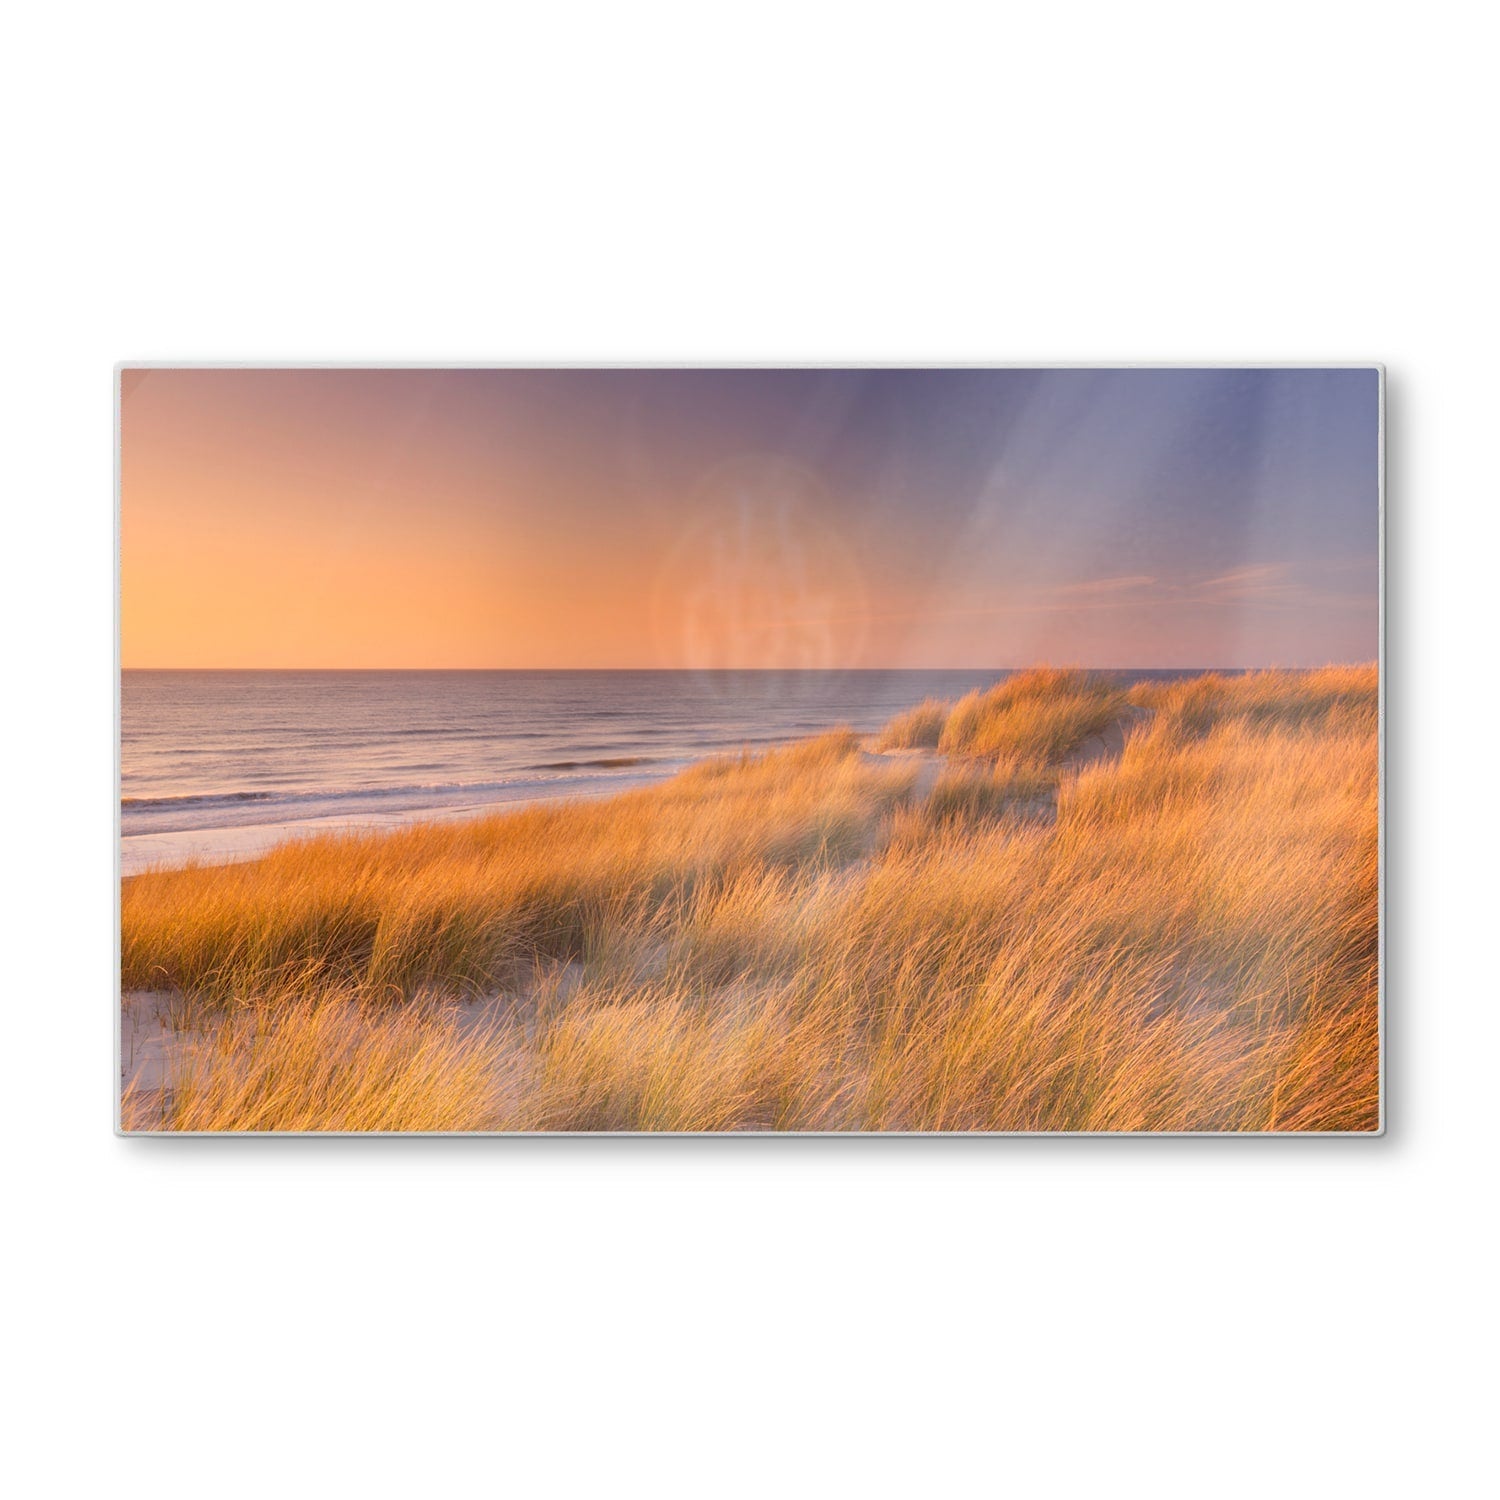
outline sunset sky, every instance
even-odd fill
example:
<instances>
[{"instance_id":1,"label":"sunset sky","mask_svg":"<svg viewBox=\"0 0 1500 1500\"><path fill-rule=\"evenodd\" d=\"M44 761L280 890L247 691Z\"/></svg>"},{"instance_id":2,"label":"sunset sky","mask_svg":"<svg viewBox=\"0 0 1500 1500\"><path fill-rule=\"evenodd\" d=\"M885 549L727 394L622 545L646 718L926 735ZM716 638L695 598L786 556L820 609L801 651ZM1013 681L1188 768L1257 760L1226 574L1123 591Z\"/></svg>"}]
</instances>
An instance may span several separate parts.
<instances>
[{"instance_id":1,"label":"sunset sky","mask_svg":"<svg viewBox=\"0 0 1500 1500\"><path fill-rule=\"evenodd\" d=\"M602 371L124 370L121 379L121 629L124 667L1006 667L1041 661L1102 667L1304 665L1375 659L1377 651L1378 374L1373 370L606 370Z\"/></svg>"}]
</instances>

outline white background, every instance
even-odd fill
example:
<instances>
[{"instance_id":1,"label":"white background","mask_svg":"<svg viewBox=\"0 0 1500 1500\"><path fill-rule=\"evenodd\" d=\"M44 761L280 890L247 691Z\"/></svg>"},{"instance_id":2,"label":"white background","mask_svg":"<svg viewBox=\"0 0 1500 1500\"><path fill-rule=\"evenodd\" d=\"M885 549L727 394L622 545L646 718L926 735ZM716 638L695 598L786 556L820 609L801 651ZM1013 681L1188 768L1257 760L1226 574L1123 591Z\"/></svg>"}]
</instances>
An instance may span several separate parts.
<instances>
[{"instance_id":1,"label":"white background","mask_svg":"<svg viewBox=\"0 0 1500 1500\"><path fill-rule=\"evenodd\" d=\"M4 633L5 1124L11 1437L1 1459L18 1495L190 1496L1368 1495L1475 1494L1490 1471L1495 1034L1493 680L1495 349L1492 56L1473 7L1448 4L820 5L314 5L28 7L7 21L5 110ZM112 1136L112 364L121 359L544 361L1381 360L1389 365L1389 1135L1378 1142L126 1142Z\"/></svg>"}]
</instances>

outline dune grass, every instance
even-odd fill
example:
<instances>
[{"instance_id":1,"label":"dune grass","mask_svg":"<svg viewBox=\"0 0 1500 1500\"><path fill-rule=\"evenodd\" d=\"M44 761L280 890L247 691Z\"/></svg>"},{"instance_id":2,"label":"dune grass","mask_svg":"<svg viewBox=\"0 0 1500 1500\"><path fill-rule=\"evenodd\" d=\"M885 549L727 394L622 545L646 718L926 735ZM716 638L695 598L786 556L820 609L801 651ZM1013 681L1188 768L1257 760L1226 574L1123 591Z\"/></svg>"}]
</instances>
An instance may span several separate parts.
<instances>
[{"instance_id":1,"label":"dune grass","mask_svg":"<svg viewBox=\"0 0 1500 1500\"><path fill-rule=\"evenodd\" d=\"M844 732L768 755L710 762L648 792L376 837L310 841L248 865L141 875L124 886L122 928L126 985L183 990L199 1033L167 1095L137 1100L126 1115L178 1129L1374 1130L1379 1109L1376 672L1362 667L1137 686L1128 696L1070 674L1041 674L966 709L948 765L921 796L911 764L868 755ZM1085 726L1113 722L1131 704L1142 716L1117 759L1059 768ZM486 1027L463 1026L433 998L486 995Z\"/></svg>"},{"instance_id":2,"label":"dune grass","mask_svg":"<svg viewBox=\"0 0 1500 1500\"><path fill-rule=\"evenodd\" d=\"M1119 719L1127 707L1126 694L1102 677L1073 669L1038 668L1012 676L988 690L972 692L957 702L946 720L939 739L939 748L952 756L1005 758L1040 767L1054 762Z\"/></svg>"},{"instance_id":3,"label":"dune grass","mask_svg":"<svg viewBox=\"0 0 1500 1500\"><path fill-rule=\"evenodd\" d=\"M431 1005L373 1011L348 998L292 999L274 1011L246 1006L180 1049L162 1090L126 1089L122 1098L122 1124L132 1130L224 1131L305 1130L360 1132L484 1130L497 1128L504 1119L503 1095L498 1091L500 1050L494 1029L468 1028L452 1013Z\"/></svg>"},{"instance_id":4,"label":"dune grass","mask_svg":"<svg viewBox=\"0 0 1500 1500\"><path fill-rule=\"evenodd\" d=\"M877 737L876 748L881 751L900 749L937 749L953 704L934 698L930 698L890 720Z\"/></svg>"},{"instance_id":5,"label":"dune grass","mask_svg":"<svg viewBox=\"0 0 1500 1500\"><path fill-rule=\"evenodd\" d=\"M953 764L940 773L928 797L925 810L931 821L955 820L969 825L1010 814L1043 813L1052 811L1052 795L1060 779L1056 771L1008 756L997 760Z\"/></svg>"},{"instance_id":6,"label":"dune grass","mask_svg":"<svg viewBox=\"0 0 1500 1500\"><path fill-rule=\"evenodd\" d=\"M852 860L867 849L883 812L907 796L915 774L910 768L864 763L854 735L840 730L769 755L705 762L659 788L602 800L541 807L470 822L419 826L393 833L313 839L290 843L253 863L143 874L125 882L122 897L122 982L126 989L174 989L205 1006L232 1006L250 997L334 992L400 998L436 984L461 993L492 989L522 961L587 958L617 930L671 919L704 883L742 869L819 868Z\"/></svg>"}]
</instances>

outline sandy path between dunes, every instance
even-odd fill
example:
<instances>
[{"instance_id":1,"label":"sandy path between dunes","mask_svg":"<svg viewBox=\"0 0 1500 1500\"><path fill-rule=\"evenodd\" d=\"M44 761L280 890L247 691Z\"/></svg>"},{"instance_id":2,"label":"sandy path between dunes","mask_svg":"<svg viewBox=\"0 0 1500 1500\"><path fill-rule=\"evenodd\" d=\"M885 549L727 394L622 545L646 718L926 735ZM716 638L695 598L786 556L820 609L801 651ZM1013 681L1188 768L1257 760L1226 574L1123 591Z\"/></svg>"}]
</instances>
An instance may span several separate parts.
<instances>
[{"instance_id":1,"label":"sandy path between dunes","mask_svg":"<svg viewBox=\"0 0 1500 1500\"><path fill-rule=\"evenodd\" d=\"M879 751L873 748L873 738L861 746L861 757L867 764L894 765L916 764L918 769L913 788L914 800L922 800L928 795L949 758L944 754L935 750L919 749L899 749L888 751Z\"/></svg>"},{"instance_id":2,"label":"sandy path between dunes","mask_svg":"<svg viewBox=\"0 0 1500 1500\"><path fill-rule=\"evenodd\" d=\"M1143 707L1131 706L1126 708L1124 714L1099 734L1085 741L1061 760L1060 766L1063 771L1074 771L1088 766L1116 761L1122 757L1126 742L1137 729L1153 716L1154 711Z\"/></svg>"}]
</instances>

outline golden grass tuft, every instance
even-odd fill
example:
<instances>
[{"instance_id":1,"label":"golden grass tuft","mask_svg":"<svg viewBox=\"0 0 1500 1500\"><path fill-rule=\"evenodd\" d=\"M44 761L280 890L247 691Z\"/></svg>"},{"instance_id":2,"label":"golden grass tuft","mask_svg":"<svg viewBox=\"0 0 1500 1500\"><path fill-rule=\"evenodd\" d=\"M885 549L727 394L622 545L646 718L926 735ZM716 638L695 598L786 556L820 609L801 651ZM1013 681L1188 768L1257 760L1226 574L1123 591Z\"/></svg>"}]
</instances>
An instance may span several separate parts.
<instances>
[{"instance_id":1,"label":"golden grass tuft","mask_svg":"<svg viewBox=\"0 0 1500 1500\"><path fill-rule=\"evenodd\" d=\"M972 824L998 816L1050 812L1057 778L1047 768L1008 757L996 760L953 764L939 775L925 803L930 818L939 821L953 819Z\"/></svg>"},{"instance_id":2,"label":"golden grass tuft","mask_svg":"<svg viewBox=\"0 0 1500 1500\"><path fill-rule=\"evenodd\" d=\"M930 698L890 720L877 737L876 748L882 751L897 749L937 749L952 707L952 703Z\"/></svg>"},{"instance_id":3,"label":"golden grass tuft","mask_svg":"<svg viewBox=\"0 0 1500 1500\"><path fill-rule=\"evenodd\" d=\"M120 1113L124 1129L226 1132L281 1131L382 1132L500 1129L505 1119L504 1063L509 1060L494 1030L464 1028L453 1011L423 1006L375 1014L349 998L291 1000L274 1009L244 1008L180 1044L162 1090L126 1087Z\"/></svg>"},{"instance_id":4,"label":"golden grass tuft","mask_svg":"<svg viewBox=\"0 0 1500 1500\"><path fill-rule=\"evenodd\" d=\"M1213 674L1162 684L1139 684L1129 692L1130 701L1154 710L1185 736L1202 737L1228 721L1271 728L1336 728L1343 724L1363 730L1374 728L1378 709L1378 684L1374 666L1338 666L1302 673L1266 671L1231 677Z\"/></svg>"},{"instance_id":5,"label":"golden grass tuft","mask_svg":"<svg viewBox=\"0 0 1500 1500\"><path fill-rule=\"evenodd\" d=\"M657 1130L1373 1130L1379 1123L1377 681L1373 667L1139 685L1128 695L1142 718L1116 758L1069 764L1079 728L1124 711L1123 695L1073 674L1032 674L1008 695L987 694L959 731L964 747L918 800L913 770L863 755L845 732L772 754L707 763L648 793L364 839L324 840L284 849L254 865L141 876L125 885L126 981L195 990L202 1041L186 1041L164 1119L159 1098L128 1096L126 1118L141 1128ZM485 994L494 1025L477 1028L432 1005L427 995Z\"/></svg>"},{"instance_id":6,"label":"golden grass tuft","mask_svg":"<svg viewBox=\"0 0 1500 1500\"><path fill-rule=\"evenodd\" d=\"M949 755L990 758L1006 757L1024 763L1051 764L1119 719L1127 706L1126 694L1099 676L1071 669L1036 668L1013 676L987 690L970 693L956 703L941 734L939 748Z\"/></svg>"}]
</instances>

